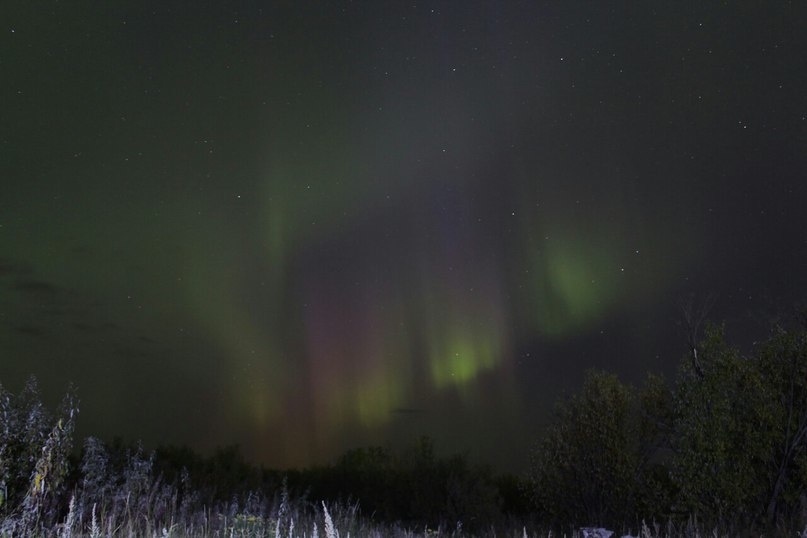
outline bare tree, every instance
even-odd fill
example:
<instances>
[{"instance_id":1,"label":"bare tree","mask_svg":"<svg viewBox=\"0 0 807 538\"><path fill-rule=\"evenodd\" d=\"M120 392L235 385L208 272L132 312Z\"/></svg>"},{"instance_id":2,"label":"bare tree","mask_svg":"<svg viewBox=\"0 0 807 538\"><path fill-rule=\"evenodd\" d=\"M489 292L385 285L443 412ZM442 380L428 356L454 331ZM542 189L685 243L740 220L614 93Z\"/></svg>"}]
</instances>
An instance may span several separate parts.
<instances>
[{"instance_id":1,"label":"bare tree","mask_svg":"<svg viewBox=\"0 0 807 538\"><path fill-rule=\"evenodd\" d=\"M715 302L716 298L714 294L709 293L700 305L696 305L695 294L690 294L687 298L679 300L679 308L681 316L682 326L687 343L687 346L692 358L694 369L699 378L703 378L704 373L698 357L698 347L701 336L701 331L709 313Z\"/></svg>"}]
</instances>

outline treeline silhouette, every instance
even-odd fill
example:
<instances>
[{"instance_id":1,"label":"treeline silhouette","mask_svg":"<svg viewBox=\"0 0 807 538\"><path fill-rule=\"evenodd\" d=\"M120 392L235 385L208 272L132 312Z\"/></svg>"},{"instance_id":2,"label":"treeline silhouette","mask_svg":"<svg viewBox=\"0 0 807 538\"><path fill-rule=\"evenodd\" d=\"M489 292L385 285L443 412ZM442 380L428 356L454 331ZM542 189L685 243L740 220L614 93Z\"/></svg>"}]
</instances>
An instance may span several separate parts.
<instances>
[{"instance_id":1,"label":"treeline silhouette","mask_svg":"<svg viewBox=\"0 0 807 538\"><path fill-rule=\"evenodd\" d=\"M186 447L162 447L147 453L140 446L117 439L107 444L93 437L84 440L79 453L72 453L73 431L78 411L76 394L70 389L55 416L44 408L33 377L17 396L0 386L0 535L23 535L70 528L114 531L128 525L130 532L178 528L181 534L215 535L249 527L278 536L282 525L315 527L322 518L334 526L326 506L340 507L341 523L357 537L366 523L390 529L450 529L456 535L502 529L515 535L524 527L569 531L577 526L602 525L638 534L645 520L667 522L654 535L696 535L706 529L734 536L763 531L792 534L807 527L807 322L791 327L778 326L747 355L727 343L721 326L707 326L693 341L672 384L653 374L637 389L606 372L589 371L580 392L558 405L554 421L532 448L530 470L523 476L497 474L491 467L470 462L466 454L438 457L432 440L423 437L407 448L369 447L348 451L332 464L303 470L278 471L255 467L245 460L236 446L224 447L205 457ZM643 535L653 535L645 525Z\"/></svg>"},{"instance_id":2,"label":"treeline silhouette","mask_svg":"<svg viewBox=\"0 0 807 538\"><path fill-rule=\"evenodd\" d=\"M437 457L432 439L423 437L411 446L399 450L378 446L351 450L342 455L334 464L299 470L269 470L252 467L244 460L236 446L225 447L206 459L186 448L165 447L155 450L154 468L156 473L173 483L181 479L182 472L187 472L192 490L200 492L205 503L224 501L248 491L286 491L292 498L341 504L358 504L362 513L378 521L389 523L399 522L406 526L436 528L442 524L459 522L469 528L485 528L502 520L505 515L525 515L529 509L523 480L512 474L497 474L490 466L471 463L465 454Z\"/></svg>"},{"instance_id":3,"label":"treeline silhouette","mask_svg":"<svg viewBox=\"0 0 807 538\"><path fill-rule=\"evenodd\" d=\"M266 524L267 517L276 519L293 509L299 512L314 512L323 501L329 506L346 507L376 524L408 528L435 529L447 527L475 531L506 523L508 517L523 516L529 512L523 480L513 475L495 473L490 466L471 463L464 453L438 458L432 440L425 436L411 446L396 451L386 447L369 447L348 451L333 464L299 470L270 470L247 463L236 444L218 449L206 457L187 447L163 446L147 453L140 444L116 438L108 444L93 436L85 439L79 453L71 453L72 434L78 412L76 396L71 389L54 418L42 406L36 379L32 377L17 397L0 387L0 415L4 420L0 442L0 537L5 530L15 535L56 528L72 513L74 518L86 522L99 518L110 521L128 521L139 517L166 525L170 521L182 521L184 527L211 529L210 514L222 515L233 522L240 517Z\"/></svg>"},{"instance_id":4,"label":"treeline silhouette","mask_svg":"<svg viewBox=\"0 0 807 538\"><path fill-rule=\"evenodd\" d=\"M623 383L614 374L590 371L580 392L557 407L556 418L533 450L528 486L534 509L544 521L556 525L572 522L631 526L635 529L641 519L661 521L697 518L701 526L735 536L762 530L780 535L807 534L807 325L805 317L793 328L774 327L769 338L744 355L726 342L723 326L707 325L702 339L693 339L690 351L683 357L674 384L668 385L663 378L651 374L639 390Z\"/></svg>"}]
</instances>

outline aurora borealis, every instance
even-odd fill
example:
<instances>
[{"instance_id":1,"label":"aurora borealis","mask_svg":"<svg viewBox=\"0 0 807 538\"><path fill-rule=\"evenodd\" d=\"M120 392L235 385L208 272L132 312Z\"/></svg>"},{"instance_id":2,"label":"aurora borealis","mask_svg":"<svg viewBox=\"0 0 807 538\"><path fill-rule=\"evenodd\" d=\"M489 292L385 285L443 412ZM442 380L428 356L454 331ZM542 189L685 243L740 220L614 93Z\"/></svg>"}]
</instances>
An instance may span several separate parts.
<instances>
[{"instance_id":1,"label":"aurora borealis","mask_svg":"<svg viewBox=\"0 0 807 538\"><path fill-rule=\"evenodd\" d=\"M9 2L0 8L0 183L0 382L15 391L35 373L46 395L55 399L72 380L83 402L79 433L188 445L201 450L236 443L256 462L283 467L324 463L354 445L401 443L426 433L442 446L511 468L519 468L558 396L578 386L587 367L605 368L638 382L649 370L673 375L684 345L675 329L677 300L689 293L718 295L714 316L751 341L766 327L758 318L807 300L807 48L805 6L796 2L748 3L512 2L192 2L171 0L78 5L53 1Z\"/></svg>"}]
</instances>

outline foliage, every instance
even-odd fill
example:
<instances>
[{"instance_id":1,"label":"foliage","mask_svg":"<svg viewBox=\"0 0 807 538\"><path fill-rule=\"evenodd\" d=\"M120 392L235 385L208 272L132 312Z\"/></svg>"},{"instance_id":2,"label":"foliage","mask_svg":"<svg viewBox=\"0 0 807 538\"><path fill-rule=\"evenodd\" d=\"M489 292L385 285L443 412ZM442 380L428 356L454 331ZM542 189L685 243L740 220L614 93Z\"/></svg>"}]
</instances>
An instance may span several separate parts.
<instances>
[{"instance_id":1,"label":"foliage","mask_svg":"<svg viewBox=\"0 0 807 538\"><path fill-rule=\"evenodd\" d=\"M16 397L0 385L0 476L0 517L14 521L13 530L21 534L34 533L44 527L51 525L60 517L66 490L66 480L69 469L68 463L78 406L72 387L63 399L57 418L51 418L42 406L36 379L31 377L20 394Z\"/></svg>"},{"instance_id":2,"label":"foliage","mask_svg":"<svg viewBox=\"0 0 807 538\"><path fill-rule=\"evenodd\" d=\"M643 517L687 517L695 513L703 522L735 534L739 528L804 528L807 521L807 334L805 328L787 330L777 327L771 337L746 356L726 343L722 327L708 326L701 341L690 340L690 351L682 360L675 386L670 391L661 379L651 375L638 393L607 373L589 372L580 393L558 407L556 419L532 455L529 487L535 509L553 523L625 524Z\"/></svg>"},{"instance_id":3,"label":"foliage","mask_svg":"<svg viewBox=\"0 0 807 538\"><path fill-rule=\"evenodd\" d=\"M324 530L326 535L409 535L400 525L434 529L443 527L481 529L500 518L500 500L491 469L469 464L465 456L436 457L432 441L426 438L398 455L385 448L356 449L345 454L334 467L282 475L254 468L245 462L237 447L224 447L205 459L187 449L165 448L147 454L139 444L131 445L117 439L109 445L94 437L85 439L77 468L69 475L70 450L77 407L73 392L68 393L56 418L51 420L41 403L34 379L15 397L0 387L1 438L0 459L3 498L0 515L0 536L43 534L76 535L214 535L294 536L294 525ZM360 505L372 515L374 530L369 533L359 515ZM311 491L328 504L308 503L307 498ZM289 492L287 475L297 481L296 493Z\"/></svg>"},{"instance_id":4,"label":"foliage","mask_svg":"<svg viewBox=\"0 0 807 538\"><path fill-rule=\"evenodd\" d=\"M0 385L0 415L2 415L2 427L0 431L0 509L5 515L21 504L29 485L29 480L38 457L39 451L50 429L50 421L40 401L37 380L31 377L20 394L15 396Z\"/></svg>"},{"instance_id":5,"label":"foliage","mask_svg":"<svg viewBox=\"0 0 807 538\"><path fill-rule=\"evenodd\" d=\"M502 518L502 503L492 470L485 466L469 464L466 456L457 454L446 458L437 458L432 440L425 437L399 454L385 447L356 448L344 454L333 467L323 468L298 475L298 479L308 485L312 496L337 502L357 502L364 512L371 513L376 520L392 523L398 521L415 526L428 525L434 528L442 524L460 525L471 529L485 527Z\"/></svg>"},{"instance_id":6,"label":"foliage","mask_svg":"<svg viewBox=\"0 0 807 538\"><path fill-rule=\"evenodd\" d=\"M3 442L0 446L4 497L3 512L0 516L0 537L37 535L74 536L296 536L393 536L431 536L448 521L455 530L451 534L458 536L465 520L472 529L475 518L490 512L497 499L489 469L469 465L464 456L437 459L431 441L426 438L400 456L381 448L359 449L345 454L336 466L328 468L342 480L342 492L361 485L369 505L373 498L385 499L390 508L424 509L429 502L433 524L419 517L409 523L423 529L422 535L409 531L397 521L374 521L360 516L358 503L332 501L309 503L305 495L293 496L287 488L285 476L278 488L273 475L245 464L236 446L221 449L206 459L186 449L164 449L146 454L140 445L127 445L118 440L109 445L94 437L86 438L73 480L68 484L69 443L77 410L72 392L67 395L56 420L46 418L33 379L18 398L0 388ZM323 473L314 473L304 478L312 486ZM386 498L383 490L371 489L384 484L395 494ZM28 465L28 479L18 470ZM258 482L258 489L246 489ZM298 480L307 472L297 472Z\"/></svg>"},{"instance_id":7,"label":"foliage","mask_svg":"<svg viewBox=\"0 0 807 538\"><path fill-rule=\"evenodd\" d=\"M696 372L691 361L683 361L675 394L675 456L672 463L672 475L680 491L679 502L683 510L696 512L719 523L749 525L755 523L775 523L777 518L791 518L796 512L800 495L806 488L804 460L807 443L807 339L805 330L789 331L777 328L773 336L747 358L726 343L722 328L709 327L700 348L700 371Z\"/></svg>"},{"instance_id":8,"label":"foliage","mask_svg":"<svg viewBox=\"0 0 807 538\"><path fill-rule=\"evenodd\" d=\"M612 374L589 371L579 394L558 405L556 419L532 453L532 464L527 479L495 475L489 467L471 464L465 454L438 457L433 442L428 437L399 452L386 447L359 448L346 453L332 466L284 472L254 468L243 459L237 446L224 447L205 458L186 448L166 447L147 453L140 445L86 438L80 458L73 464L70 453L78 406L72 389L52 416L42 404L35 378L16 396L0 385L0 537L24 535L91 536L367 536L421 536L408 529L423 529L423 534L526 536L526 520L565 526L585 524L634 528L644 536L698 536L702 524L732 536L763 529L784 536L807 525L807 328L787 330L779 327L747 357L726 343L722 328L710 326L682 362L672 391L661 378L650 375L639 391L622 383ZM642 524L642 519L668 520L665 531Z\"/></svg>"},{"instance_id":9,"label":"foliage","mask_svg":"<svg viewBox=\"0 0 807 538\"><path fill-rule=\"evenodd\" d=\"M768 499L765 515L770 523L782 516L790 520L801 504L807 487L807 332L806 328L788 331L778 327L773 336L762 346L757 355L760 373L771 397L767 402L767 413L771 418L772 426L770 430L767 449L770 456L767 474L769 478Z\"/></svg>"},{"instance_id":10,"label":"foliage","mask_svg":"<svg viewBox=\"0 0 807 538\"><path fill-rule=\"evenodd\" d=\"M590 371L586 377L581 393L558 407L556 419L532 455L530 478L533 498L536 505L549 520L555 523L581 522L601 524L622 523L654 510L654 484L648 471L651 457L655 451L652 442L659 427L650 415L663 405L661 384L654 378L648 381L647 389L640 397L635 390L623 384L612 374Z\"/></svg>"},{"instance_id":11,"label":"foliage","mask_svg":"<svg viewBox=\"0 0 807 538\"><path fill-rule=\"evenodd\" d=\"M709 327L699 350L700 366L697 371L693 361L683 360L675 395L675 454L672 464L672 475L679 489L681 508L707 516L717 516L719 520L746 523L746 507L757 506L764 494L764 470L765 434L772 427L771 418L765 414L767 394L753 362L741 356L739 351L725 344L722 328Z\"/></svg>"}]
</instances>

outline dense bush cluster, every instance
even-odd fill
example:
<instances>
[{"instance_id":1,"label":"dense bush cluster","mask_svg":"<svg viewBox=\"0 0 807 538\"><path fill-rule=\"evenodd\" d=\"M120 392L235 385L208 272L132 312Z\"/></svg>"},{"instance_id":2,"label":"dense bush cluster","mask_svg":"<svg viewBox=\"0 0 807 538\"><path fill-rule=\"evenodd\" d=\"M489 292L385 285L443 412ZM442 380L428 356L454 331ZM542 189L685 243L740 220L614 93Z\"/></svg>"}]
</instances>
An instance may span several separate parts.
<instances>
[{"instance_id":1,"label":"dense bush cluster","mask_svg":"<svg viewBox=\"0 0 807 538\"><path fill-rule=\"evenodd\" d=\"M603 372L590 372L580 393L558 407L556 419L533 453L530 475L530 491L535 507L547 521L557 524L572 522L638 527L643 518L669 519L697 516L702 523L734 535L741 529L803 529L807 523L807 333L803 328L788 330L779 328L748 357L726 343L722 327L709 327L703 340L683 359L675 384L669 389L659 377L650 376L641 391L625 385L614 376Z\"/></svg>"},{"instance_id":2,"label":"dense bush cluster","mask_svg":"<svg viewBox=\"0 0 807 538\"><path fill-rule=\"evenodd\" d=\"M664 474L652 459L659 439L657 425L647 416L638 411L645 405L656 404L662 395L660 379L651 377L643 393L637 393L619 381L616 376L592 371L587 376L582 392L558 407L556 423L549 430L532 456L531 489L535 506L548 521L558 525L571 522L615 524L662 516L666 502L666 482Z\"/></svg>"},{"instance_id":3,"label":"dense bush cluster","mask_svg":"<svg viewBox=\"0 0 807 538\"><path fill-rule=\"evenodd\" d=\"M468 529L486 528L502 519L504 506L497 479L489 467L471 465L463 455L456 455L446 458L437 458L430 438L422 438L416 445L398 454L386 448L378 447L354 450L344 454L334 466L317 469L296 476L299 485L310 488L311 496L339 501L357 500L364 512L373 514L376 519L389 522L399 521L412 526L427 525L434 528L447 523L453 525L460 523Z\"/></svg>"}]
</instances>

